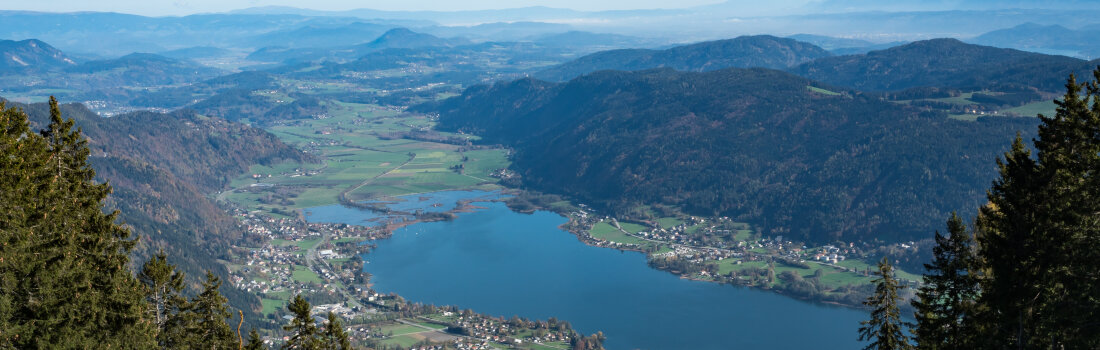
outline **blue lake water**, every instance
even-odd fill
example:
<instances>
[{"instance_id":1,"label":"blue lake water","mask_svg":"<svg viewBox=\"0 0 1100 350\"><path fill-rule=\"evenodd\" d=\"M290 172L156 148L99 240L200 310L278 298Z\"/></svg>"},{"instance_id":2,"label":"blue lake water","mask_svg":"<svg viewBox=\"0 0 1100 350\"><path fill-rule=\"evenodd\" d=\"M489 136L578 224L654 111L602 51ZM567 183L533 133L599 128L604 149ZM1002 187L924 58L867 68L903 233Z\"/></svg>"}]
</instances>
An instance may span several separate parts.
<instances>
[{"instance_id":1,"label":"blue lake water","mask_svg":"<svg viewBox=\"0 0 1100 350\"><path fill-rule=\"evenodd\" d=\"M494 191L441 191L430 193L395 197L394 200L382 201L368 201L367 204L383 204L387 208L398 212L413 213L418 210L425 212L444 212L454 210L459 201L468 200L493 200L500 199L506 196ZM307 220L313 222L343 223L352 225L371 226L381 225L384 221L395 221L410 220L414 218L406 215L388 215L374 212L370 210L348 207L339 204L309 208L303 211Z\"/></svg>"},{"instance_id":2,"label":"blue lake water","mask_svg":"<svg viewBox=\"0 0 1100 350\"><path fill-rule=\"evenodd\" d=\"M370 201L365 203L386 204L386 207L392 210L411 213L420 210L426 212L445 212L455 209L457 202L461 200L492 200L499 199L503 197L499 192L491 191L440 191L430 193L411 195L396 197L397 201Z\"/></svg>"},{"instance_id":3,"label":"blue lake water","mask_svg":"<svg viewBox=\"0 0 1100 350\"><path fill-rule=\"evenodd\" d=\"M587 334L602 330L608 338L604 345L609 349L851 349L863 347L857 340L858 322L868 317L864 311L805 302L764 291L681 279L671 274L649 268L642 254L587 246L557 227L567 219L550 212L524 214L512 212L500 203L485 203L487 209L461 214L453 221L415 224L396 231L391 238L374 242L378 248L364 257L366 271L371 273L375 289L383 293L395 292L410 301L469 308L481 313L509 317L513 315L535 319L554 317L571 322L578 331Z\"/></svg>"}]
</instances>

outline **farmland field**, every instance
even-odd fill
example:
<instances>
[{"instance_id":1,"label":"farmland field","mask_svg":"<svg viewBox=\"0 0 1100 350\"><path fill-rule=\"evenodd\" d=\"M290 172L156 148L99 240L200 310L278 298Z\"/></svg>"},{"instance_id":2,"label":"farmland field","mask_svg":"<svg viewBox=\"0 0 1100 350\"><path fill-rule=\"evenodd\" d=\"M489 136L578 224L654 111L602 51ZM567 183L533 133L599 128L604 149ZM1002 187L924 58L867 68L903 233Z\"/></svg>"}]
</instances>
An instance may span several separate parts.
<instances>
[{"instance_id":1,"label":"farmland field","mask_svg":"<svg viewBox=\"0 0 1100 350\"><path fill-rule=\"evenodd\" d=\"M330 104L329 113L323 118L288 121L267 129L287 143L314 155L318 161L303 163L283 163L264 166L253 166L248 173L232 181L233 190L221 194L219 198L235 203L250 210L257 210L280 216L286 216L305 208L336 204L343 193L351 200L367 200L381 197L469 188L494 189L498 180L490 176L493 171L507 167L509 163L504 150L395 138L396 133L424 130L434 124L426 116L404 113L398 109L373 105L336 102ZM437 133L444 136L456 135Z\"/></svg>"}]
</instances>

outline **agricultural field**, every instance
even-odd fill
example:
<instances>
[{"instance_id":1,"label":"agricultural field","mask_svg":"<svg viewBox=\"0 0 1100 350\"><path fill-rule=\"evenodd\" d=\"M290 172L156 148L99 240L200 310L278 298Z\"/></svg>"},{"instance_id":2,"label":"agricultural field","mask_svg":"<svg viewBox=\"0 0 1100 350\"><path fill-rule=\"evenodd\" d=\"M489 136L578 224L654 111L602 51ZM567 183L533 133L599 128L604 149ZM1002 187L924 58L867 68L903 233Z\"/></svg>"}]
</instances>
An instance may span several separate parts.
<instances>
[{"instance_id":1,"label":"agricultural field","mask_svg":"<svg viewBox=\"0 0 1100 350\"><path fill-rule=\"evenodd\" d=\"M1006 114L1011 114L1018 115L1022 117L1034 117L1040 114L1047 116L1053 116L1057 106L1053 101L1040 101L1017 107L1003 110L1002 112Z\"/></svg>"},{"instance_id":2,"label":"agricultural field","mask_svg":"<svg viewBox=\"0 0 1100 350\"><path fill-rule=\"evenodd\" d=\"M807 86L808 89L813 92L826 95L833 96L837 96L841 94L830 90L828 90L812 86Z\"/></svg>"},{"instance_id":3,"label":"agricultural field","mask_svg":"<svg viewBox=\"0 0 1100 350\"><path fill-rule=\"evenodd\" d=\"M595 224L589 233L592 237L597 239L626 244L633 244L648 245L650 242L628 235L606 222L601 222L596 224Z\"/></svg>"},{"instance_id":4,"label":"agricultural field","mask_svg":"<svg viewBox=\"0 0 1100 350\"><path fill-rule=\"evenodd\" d=\"M409 139L402 136L414 132L456 140L467 136L429 131L434 124L427 116L405 113L399 108L374 105L337 102L328 102L328 114L310 119L288 121L267 129L285 142L314 155L318 161L311 163L284 163L267 166L253 166L248 173L231 181L232 190L218 196L253 211L258 210L277 216L289 216L301 209L339 203L341 195L356 201L384 197L458 189L496 189L498 180L490 176L491 172L509 165L505 150Z\"/></svg>"}]
</instances>

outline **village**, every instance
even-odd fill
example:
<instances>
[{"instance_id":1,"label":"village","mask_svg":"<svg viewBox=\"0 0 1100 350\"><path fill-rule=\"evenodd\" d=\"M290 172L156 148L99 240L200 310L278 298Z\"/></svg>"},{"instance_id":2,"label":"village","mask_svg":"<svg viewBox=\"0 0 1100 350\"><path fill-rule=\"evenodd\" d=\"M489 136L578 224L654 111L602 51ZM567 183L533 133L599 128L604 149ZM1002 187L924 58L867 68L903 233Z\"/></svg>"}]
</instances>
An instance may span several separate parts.
<instances>
[{"instance_id":1,"label":"village","mask_svg":"<svg viewBox=\"0 0 1100 350\"><path fill-rule=\"evenodd\" d=\"M811 247L782 236L762 237L747 224L735 222L727 217L708 218L689 216L656 220L627 220L597 213L587 206L581 205L579 209L563 213L570 221L562 227L573 233L583 242L590 245L627 251L637 251L646 254L650 266L689 279L758 287L813 300L839 302L851 302L858 299L872 278L871 266L865 261L874 247L865 243L858 246L854 243L837 243ZM898 277L905 283L914 287L919 285L919 276L901 272ZM904 250L917 250L915 242L893 244L889 249Z\"/></svg>"}]
</instances>

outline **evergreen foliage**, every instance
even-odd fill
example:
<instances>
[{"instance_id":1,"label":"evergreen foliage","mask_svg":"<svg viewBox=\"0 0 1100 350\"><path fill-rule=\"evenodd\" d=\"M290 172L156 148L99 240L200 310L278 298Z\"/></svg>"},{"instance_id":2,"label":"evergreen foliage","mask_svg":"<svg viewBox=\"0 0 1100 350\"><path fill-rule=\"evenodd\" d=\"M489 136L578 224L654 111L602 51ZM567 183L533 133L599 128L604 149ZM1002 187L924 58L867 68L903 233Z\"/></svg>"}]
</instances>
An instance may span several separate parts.
<instances>
[{"instance_id":1,"label":"evergreen foliage","mask_svg":"<svg viewBox=\"0 0 1100 350\"><path fill-rule=\"evenodd\" d=\"M218 290L221 285L220 278L207 271L206 280L203 284L202 292L191 300L188 312L189 326L188 333L190 337L188 344L197 349L232 349L239 348L239 340L227 322L232 316L228 310L227 300Z\"/></svg>"},{"instance_id":2,"label":"evergreen foliage","mask_svg":"<svg viewBox=\"0 0 1100 350\"><path fill-rule=\"evenodd\" d=\"M199 349L227 349L239 347L238 339L225 321L231 317L226 300L217 289L222 285L218 277L208 272L202 292L189 302L183 296L184 276L162 250L142 265L136 276L130 270L129 255L137 242L129 238L130 232L118 222L118 211L104 213L104 202L112 190L108 184L95 182L96 173L88 163L90 151L86 140L72 119L63 119L56 100L50 99L50 121L41 133L33 133L27 116L21 109L0 107L0 275L0 348Z\"/></svg>"},{"instance_id":3,"label":"evergreen foliage","mask_svg":"<svg viewBox=\"0 0 1100 350\"><path fill-rule=\"evenodd\" d=\"M157 329L156 338L159 348L163 349L176 348L185 343L183 337L185 333L181 312L187 310L188 304L186 299L181 294L184 287L184 273L175 270L175 265L167 263L167 254L162 250L144 264L138 274L138 279L146 287L146 299L149 304L149 312Z\"/></svg>"},{"instance_id":4,"label":"evergreen foliage","mask_svg":"<svg viewBox=\"0 0 1100 350\"><path fill-rule=\"evenodd\" d=\"M248 339L247 343L243 347L243 349L248 350L261 350L265 349L262 339L260 337L258 332L254 328L250 330L248 335Z\"/></svg>"},{"instance_id":5,"label":"evergreen foliage","mask_svg":"<svg viewBox=\"0 0 1100 350\"><path fill-rule=\"evenodd\" d=\"M893 267L885 257L878 264L878 272L879 278L875 280L876 286L874 294L863 303L872 309L870 320L861 322L861 326L859 330L859 338L862 342L870 339L871 343L863 350L891 350L912 349L909 339L904 333L903 324L900 319L899 302L899 291L905 288L898 283L894 276Z\"/></svg>"},{"instance_id":6,"label":"evergreen foliage","mask_svg":"<svg viewBox=\"0 0 1100 350\"><path fill-rule=\"evenodd\" d=\"M998 349L1100 349L1100 271L1095 264L1100 255L1100 130L1100 68L1096 68L1092 82L1079 83L1071 74L1054 117L1040 116L1038 136L1034 141L1034 154L1017 135L1010 151L997 161L1000 175L988 192L988 204L982 207L975 222L976 249L971 248L970 236L958 216L953 215L948 222L950 236L936 235L935 260L927 266L929 272L915 302L917 323L915 332L919 348L932 349L975 348Z\"/></svg>"},{"instance_id":7,"label":"evergreen foliage","mask_svg":"<svg viewBox=\"0 0 1100 350\"><path fill-rule=\"evenodd\" d=\"M975 274L975 254L971 236L961 218L954 212L947 223L949 236L942 236L938 230L935 234L936 245L933 249L934 259L931 264L925 264L926 273L924 277L924 283L917 291L917 298L912 301L917 322L913 333L918 349L972 349L975 332L969 319L973 314L974 300L978 294L978 280Z\"/></svg>"},{"instance_id":8,"label":"evergreen foliage","mask_svg":"<svg viewBox=\"0 0 1100 350\"><path fill-rule=\"evenodd\" d=\"M979 252L985 275L981 282L980 311L977 322L983 331L983 346L993 348L1056 348L1079 349L1100 347L1100 272L1096 265L1100 243L1100 88L1096 81L1079 83L1071 75L1054 117L1039 116L1042 123L1034 143L1034 158L1018 136L1011 151L998 161L1000 176L989 192L989 204L982 209L976 223ZM1100 80L1100 68L1092 74Z\"/></svg>"},{"instance_id":9,"label":"evergreen foliage","mask_svg":"<svg viewBox=\"0 0 1100 350\"><path fill-rule=\"evenodd\" d=\"M318 338L318 331L311 313L311 306L299 293L288 305L288 309L294 316L290 325L284 326L284 330L290 332L290 339L283 345L282 349L303 350L320 350L322 345Z\"/></svg>"},{"instance_id":10,"label":"evergreen foliage","mask_svg":"<svg viewBox=\"0 0 1100 350\"><path fill-rule=\"evenodd\" d=\"M325 350L348 350L352 349L350 342L341 322L337 316L333 313L329 311L327 318L327 322L321 335L322 337L322 348Z\"/></svg>"},{"instance_id":11,"label":"evergreen foliage","mask_svg":"<svg viewBox=\"0 0 1100 350\"><path fill-rule=\"evenodd\" d=\"M63 120L56 100L50 99L50 123L38 136L30 131L26 116L21 110L5 109L1 121L3 159L0 163L0 173L3 178L0 194L0 243L0 325L5 330L0 336L0 348L34 348L58 346L72 348L151 348L155 346L153 322L145 316L146 306L142 286L129 270L129 253L135 244L128 230L116 223L118 212L104 213L101 206L111 190L108 185L94 183L95 173L87 162L89 151L80 129L74 130L73 119Z\"/></svg>"}]
</instances>

